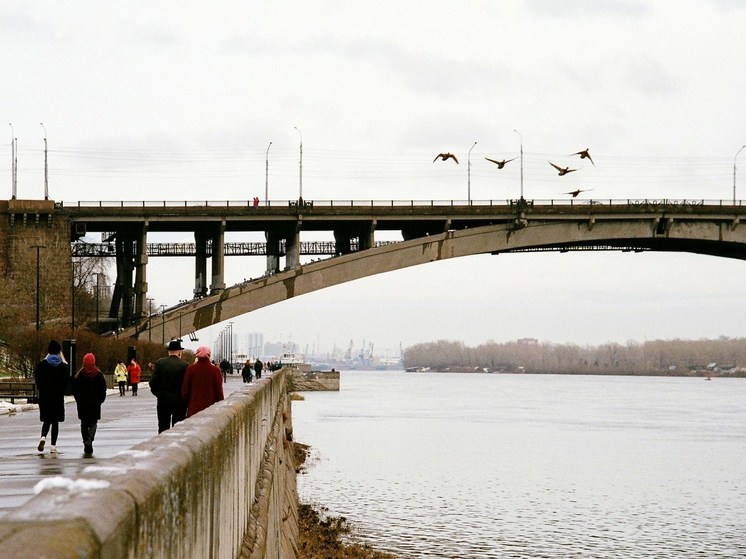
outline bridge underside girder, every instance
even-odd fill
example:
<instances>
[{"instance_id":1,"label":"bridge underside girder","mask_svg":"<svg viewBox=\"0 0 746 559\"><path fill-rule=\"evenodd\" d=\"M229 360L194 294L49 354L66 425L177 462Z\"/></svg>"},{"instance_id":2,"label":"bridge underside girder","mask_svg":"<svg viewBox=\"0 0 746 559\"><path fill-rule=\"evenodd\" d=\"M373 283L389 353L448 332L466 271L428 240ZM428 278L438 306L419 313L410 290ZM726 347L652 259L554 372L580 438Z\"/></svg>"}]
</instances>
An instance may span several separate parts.
<instances>
[{"instance_id":1,"label":"bridge underside girder","mask_svg":"<svg viewBox=\"0 0 746 559\"><path fill-rule=\"evenodd\" d=\"M166 312L162 322L154 325L154 334L168 339L209 326L287 299L368 276L442 260L466 256L547 248L566 249L573 247L616 247L620 250L680 251L742 259L746 259L746 228L733 226L729 222L670 220L655 219L630 221L609 219L585 222L571 221L523 221L444 232L302 265L253 281L229 287L219 294L185 304ZM135 336L144 330L131 329L128 333Z\"/></svg>"}]
</instances>

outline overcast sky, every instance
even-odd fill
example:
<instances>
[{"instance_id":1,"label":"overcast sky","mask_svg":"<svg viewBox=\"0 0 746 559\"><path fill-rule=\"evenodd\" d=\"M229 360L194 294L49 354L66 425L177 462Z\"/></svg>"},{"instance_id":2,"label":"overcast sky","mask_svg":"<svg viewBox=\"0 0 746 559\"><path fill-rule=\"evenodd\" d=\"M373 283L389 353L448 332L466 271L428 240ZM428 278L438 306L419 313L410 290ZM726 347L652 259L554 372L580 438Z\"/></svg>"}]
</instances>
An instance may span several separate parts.
<instances>
[{"instance_id":1,"label":"overcast sky","mask_svg":"<svg viewBox=\"0 0 746 559\"><path fill-rule=\"evenodd\" d=\"M1 142L0 167L8 199L11 193L11 136L18 137L18 198L43 198L43 121L49 142L50 197L56 200L242 200L265 195L265 160L269 143L269 199L297 199L299 143L303 139L303 198L308 199L467 199L467 153L471 147L471 199L516 199L520 189L518 160L499 171L483 158L515 158L523 139L526 199L564 198L570 189L593 189L580 196L605 199L648 198L732 199L734 155L746 141L746 3L736 0L588 0L334 2L186 2L133 0L123 3L5 0L0 6L0 109L9 126ZM264 331L265 339L289 341L323 349L371 340L380 353L422 341L449 339L474 344L527 337L584 344L681 337L746 336L745 262L688 254L554 253L469 257L372 277L291 300L237 319L233 332ZM193 261L186 259L151 259L148 274L151 296L167 306L192 295ZM228 284L259 275L266 267L263 258L227 258ZM454 152L462 163L431 161L442 151ZM596 167L570 154L589 147ZM579 170L561 178L547 161ZM737 160L743 169L742 199L746 199L746 149ZM199 334L210 343L225 323Z\"/></svg>"}]
</instances>

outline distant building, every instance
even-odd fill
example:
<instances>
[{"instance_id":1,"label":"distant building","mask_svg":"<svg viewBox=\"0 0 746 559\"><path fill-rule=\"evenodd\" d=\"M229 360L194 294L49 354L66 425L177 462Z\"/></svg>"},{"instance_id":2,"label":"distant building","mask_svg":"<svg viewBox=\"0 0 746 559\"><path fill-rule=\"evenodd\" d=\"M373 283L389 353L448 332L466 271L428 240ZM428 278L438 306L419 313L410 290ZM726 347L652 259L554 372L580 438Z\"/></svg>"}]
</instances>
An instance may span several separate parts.
<instances>
[{"instance_id":1,"label":"distant building","mask_svg":"<svg viewBox=\"0 0 746 559\"><path fill-rule=\"evenodd\" d=\"M538 339L534 338L523 338L516 341L518 345L536 346L540 345Z\"/></svg>"}]
</instances>

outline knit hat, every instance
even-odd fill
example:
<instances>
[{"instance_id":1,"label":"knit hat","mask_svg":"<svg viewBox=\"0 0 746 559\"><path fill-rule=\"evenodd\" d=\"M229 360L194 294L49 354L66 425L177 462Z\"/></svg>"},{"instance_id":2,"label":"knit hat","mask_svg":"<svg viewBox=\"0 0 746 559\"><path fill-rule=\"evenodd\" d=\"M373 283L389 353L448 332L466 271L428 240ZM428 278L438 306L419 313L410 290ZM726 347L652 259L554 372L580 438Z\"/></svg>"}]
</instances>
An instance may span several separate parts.
<instances>
[{"instance_id":1,"label":"knit hat","mask_svg":"<svg viewBox=\"0 0 746 559\"><path fill-rule=\"evenodd\" d=\"M95 356L91 353L88 353L84 356L83 361L83 365L86 369L90 369L95 368L96 362Z\"/></svg>"},{"instance_id":2,"label":"knit hat","mask_svg":"<svg viewBox=\"0 0 746 559\"><path fill-rule=\"evenodd\" d=\"M200 346L202 347L199 347L196 353L197 358L207 358L209 359L211 355L211 351L208 347L204 346Z\"/></svg>"},{"instance_id":3,"label":"knit hat","mask_svg":"<svg viewBox=\"0 0 746 559\"><path fill-rule=\"evenodd\" d=\"M52 355L56 355L60 353L61 349L61 347L59 343L55 340L51 340L49 343L48 348L48 353Z\"/></svg>"}]
</instances>

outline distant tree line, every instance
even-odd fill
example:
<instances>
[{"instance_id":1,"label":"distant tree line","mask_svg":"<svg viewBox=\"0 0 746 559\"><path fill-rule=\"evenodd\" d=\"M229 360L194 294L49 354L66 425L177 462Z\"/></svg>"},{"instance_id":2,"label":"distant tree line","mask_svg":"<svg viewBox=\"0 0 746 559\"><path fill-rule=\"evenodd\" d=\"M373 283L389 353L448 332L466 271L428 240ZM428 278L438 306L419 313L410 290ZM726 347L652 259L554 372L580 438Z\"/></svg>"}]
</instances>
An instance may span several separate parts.
<instances>
[{"instance_id":1,"label":"distant tree line","mask_svg":"<svg viewBox=\"0 0 746 559\"><path fill-rule=\"evenodd\" d=\"M482 370L511 373L600 374L629 375L683 375L710 374L746 376L746 338L733 338L721 337L717 339L687 340L658 340L642 342L629 341L625 344L609 343L595 346L517 341L498 343L492 341L472 347L460 342L443 340L415 345L404 350L403 359L405 368L429 367L433 371L467 371Z\"/></svg>"}]
</instances>

